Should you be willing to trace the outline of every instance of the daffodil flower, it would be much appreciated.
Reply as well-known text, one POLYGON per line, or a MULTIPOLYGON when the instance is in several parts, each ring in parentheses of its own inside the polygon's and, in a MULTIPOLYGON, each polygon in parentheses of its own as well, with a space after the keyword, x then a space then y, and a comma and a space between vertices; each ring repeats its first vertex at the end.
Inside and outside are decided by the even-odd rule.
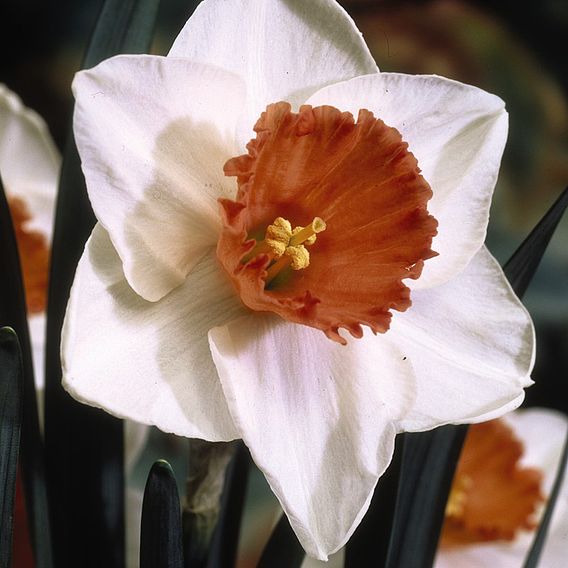
POLYGON ((43 390, 43 359, 45 340, 45 312, 47 297, 49 253, 52 234, 55 199, 61 158, 43 119, 31 109, 25 107, 17 95, 4 86, 0 84, 0 173, 10 208, 19 249, 25 288, 36 384, 38 390, 43 390))
MULTIPOLYGON (((439 551, 434 568, 483 568, 487 566, 519 568, 523 565, 534 536, 541 512, 554 482, 566 434, 567 422, 565 415, 549 410, 537 408, 515 412, 497 421, 472 427, 464 448, 451 494, 439 551)), ((566 553, 568 522, 568 479, 564 479, 539 565, 548 568, 562 568, 566 561, 566 553)))
MULTIPOLYGON (((42 392, 44 387, 43 372, 43 360, 45 341, 45 309, 47 297, 49 250, 60 157, 44 122, 39 115, 24 106, 18 96, 0 83, 0 176, 10 211, 19 254, 25 292, 35 381, 38 392, 42 392)), ((19 471, 14 514, 13 563, 30 563, 31 551, 27 529, 27 521, 19 471)), ((43 424, 43 400, 38 396, 38 412, 40 424, 43 424)), ((9 321, 0 321, 0 326, 14 324, 9 321)), ((14 275, 2 273, 2 278, 10 278, 14 275)))
POLYGON ((368 507, 376 483, 390 461, 397 432, 427 430, 443 424, 484 421, 519 406, 534 361, 533 324, 484 245, 490 203, 507 134, 507 117, 502 100, 481 90, 439 77, 380 73, 357 29, 343 9, 333 1, 265 0, 205 0, 186 24, 167 57, 126 55, 112 58, 76 76, 74 130, 97 223, 79 264, 68 307, 62 343, 64 385, 78 400, 176 434, 215 441, 243 438, 282 506, 307 553, 322 560, 346 543, 368 507))

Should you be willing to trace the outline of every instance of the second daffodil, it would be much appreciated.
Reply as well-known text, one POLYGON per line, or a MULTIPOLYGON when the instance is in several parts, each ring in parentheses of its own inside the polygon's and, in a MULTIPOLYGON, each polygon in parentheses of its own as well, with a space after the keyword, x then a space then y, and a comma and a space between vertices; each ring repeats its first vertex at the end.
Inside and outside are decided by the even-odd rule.
POLYGON ((532 322, 484 245, 490 202, 507 133, 507 117, 502 100, 479 89, 439 77, 380 73, 356 27, 340 6, 331 0, 204 0, 184 27, 167 57, 120 55, 76 76, 74 129, 90 199, 98 221, 77 269, 63 332, 64 384, 72 395, 84 402, 179 435, 217 441, 243 438, 279 500, 307 553, 323 560, 347 541, 364 515, 376 483, 390 462, 397 432, 427 430, 446 423, 478 422, 499 416, 521 404, 533 362, 534 340, 532 322))

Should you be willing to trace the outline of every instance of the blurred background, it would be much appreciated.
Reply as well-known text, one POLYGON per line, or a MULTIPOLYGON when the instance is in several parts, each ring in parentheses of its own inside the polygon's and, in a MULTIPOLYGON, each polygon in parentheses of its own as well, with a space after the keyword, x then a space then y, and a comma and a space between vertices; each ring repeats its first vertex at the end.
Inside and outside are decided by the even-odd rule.
MULTIPOLYGON (((342 5, 351 14, 366 40, 381 70, 420 74, 437 74, 481 87, 505 100, 510 117, 510 134, 493 203, 487 245, 503 264, 568 183, 568 60, 565 55, 568 26, 568 1, 544 0, 523 4, 513 0, 488 1, 444 0, 418 1, 400 0, 342 0, 342 5)), ((49 2, 37 0, 3 1, 0 7, 1 42, 0 81, 20 95, 24 103, 44 117, 58 146, 63 149, 69 129, 73 103, 70 88, 74 73, 79 69, 84 50, 102 4, 102 0, 60 0, 49 2)), ((526 406, 546 406, 568 413, 568 399, 550 398, 548 385, 566 380, 568 369, 568 218, 564 219, 524 300, 537 327, 538 352, 534 379, 536 384, 527 391, 526 406)), ((253 565, 259 546, 269 535, 276 508, 274 498, 259 473, 250 476, 241 568, 253 565)), ((153 430, 146 449, 128 480, 132 488, 142 490, 151 462, 161 456, 172 462, 182 492, 186 465, 186 442, 153 430)), ((176 35, 199 2, 188 0, 162 0, 152 53, 166 54, 176 35)))

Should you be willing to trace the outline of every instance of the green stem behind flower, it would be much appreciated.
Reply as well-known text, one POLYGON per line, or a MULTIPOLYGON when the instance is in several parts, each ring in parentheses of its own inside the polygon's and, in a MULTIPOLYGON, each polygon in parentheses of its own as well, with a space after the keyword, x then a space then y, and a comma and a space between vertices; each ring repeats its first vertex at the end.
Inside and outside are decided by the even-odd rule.
POLYGON ((189 448, 189 470, 186 487, 186 496, 182 512, 184 535, 185 565, 194 568, 202 568, 206 566, 211 538, 216 525, 220 509, 220 500, 224 484, 227 467, 237 447, 234 442, 209 442, 191 438, 189 448))

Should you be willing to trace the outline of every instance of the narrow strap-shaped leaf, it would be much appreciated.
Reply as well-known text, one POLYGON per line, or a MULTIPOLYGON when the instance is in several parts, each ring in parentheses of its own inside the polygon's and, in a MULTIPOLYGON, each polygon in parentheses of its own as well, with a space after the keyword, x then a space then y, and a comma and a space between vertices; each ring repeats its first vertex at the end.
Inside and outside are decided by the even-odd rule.
POLYGON ((8 204, 0 181, 0 275, 0 326, 8 325, 14 329, 19 339, 23 366, 23 421, 21 431, 20 460, 29 528, 37 568, 52 568, 52 557, 44 459, 44 450, 39 428, 39 424, 32 358, 27 320, 25 293, 16 240, 8 204))
MULTIPOLYGON (((87 407, 74 401, 62 390, 59 350, 64 313, 76 267, 95 220, 88 200, 79 158, 72 134, 70 134, 63 160, 54 233, 48 307, 48 325, 46 361, 46 398, 45 425, 47 461, 53 532, 54 554, 58 568, 82 566, 121 568, 124 564, 124 488, 122 422, 97 409, 87 407)), ((106 58, 119 53, 136 53, 148 51, 152 37, 159 0, 106 0, 101 12, 84 61, 84 67, 91 67, 106 58)))
POLYGON ((527 289, 539 265, 550 240, 568 205, 568 186, 560 195, 552 206, 511 257, 504 266, 504 271, 508 279, 518 296, 522 297, 527 289))
POLYGON ((250 456, 245 445, 241 441, 227 470, 219 517, 212 541, 209 557, 208 568, 234 568, 236 559, 238 544, 250 464, 250 456))
POLYGON ((395 512, 397 491, 400 478, 401 459, 404 454, 403 449, 405 441, 404 437, 398 436, 395 442, 395 448, 392 460, 387 470, 379 480, 370 504, 369 509, 346 546, 344 564, 345 568, 372 568, 384 566, 387 558, 389 541, 391 533, 392 522, 395 512))
POLYGON ((90 68, 107 58, 120 53, 145 53, 149 51, 154 31, 159 4, 159 0, 106 0, 100 14, 83 63, 83 68, 90 68))
POLYGON ((23 400, 23 371, 19 343, 15 332, 10 328, 5 327, 0 329, 0 568, 9 568, 11 558, 15 493, 23 400))
MULTIPOLYGON (((399 486, 398 504, 393 521, 393 529, 389 548, 387 568, 420 568, 432 566, 444 517, 445 505, 465 435, 466 427, 447 426, 430 432, 413 434, 411 444, 406 444, 406 450, 403 456, 399 486), (420 471, 427 471, 428 483, 420 482, 420 471)), ((565 190, 505 265, 504 271, 516 293, 521 297, 527 289, 558 223, 568 204, 568 190, 565 190)))
POLYGON ((183 568, 182 529, 180 504, 176 482, 170 465, 165 460, 158 460, 152 467, 146 484, 143 501, 141 527, 140 552, 140 568, 183 568))
POLYGON ((443 522, 447 498, 464 439, 467 431, 467 426, 446 426, 428 432, 404 434, 403 459, 405 489, 398 492, 392 537, 386 564, 387 568, 404 567, 422 568, 433 564, 440 528, 443 522), (437 488, 437 491, 430 491, 431 487, 437 488))
POLYGON ((538 568, 540 559, 543 550, 551 520, 562 485, 568 481, 565 478, 568 459, 568 432, 567 432, 563 450, 552 490, 548 498, 547 505, 525 562, 524 568, 538 568))
MULTIPOLYGON (((528 287, 528 281, 537 270, 543 254, 550 240, 568 205, 568 186, 559 196, 539 223, 531 232, 504 266, 505 274, 518 295, 522 296, 528 287)), ((525 404, 529 406, 541 406, 553 408, 564 411, 568 408, 568 402, 562 391, 562 387, 555 387, 555 377, 557 364, 553 363, 549 368, 552 372, 545 373, 541 372, 535 384, 527 391, 525 404)), ((543 345, 547 344, 545 334, 550 332, 547 328, 540 326, 537 330, 537 338, 541 340, 543 345)), ((558 278, 562 279, 562 274, 558 274, 558 278)))
POLYGON ((305 552, 299 542, 293 531, 285 514, 283 514, 274 529, 264 549, 258 564, 258 568, 300 568, 305 556, 305 552))

